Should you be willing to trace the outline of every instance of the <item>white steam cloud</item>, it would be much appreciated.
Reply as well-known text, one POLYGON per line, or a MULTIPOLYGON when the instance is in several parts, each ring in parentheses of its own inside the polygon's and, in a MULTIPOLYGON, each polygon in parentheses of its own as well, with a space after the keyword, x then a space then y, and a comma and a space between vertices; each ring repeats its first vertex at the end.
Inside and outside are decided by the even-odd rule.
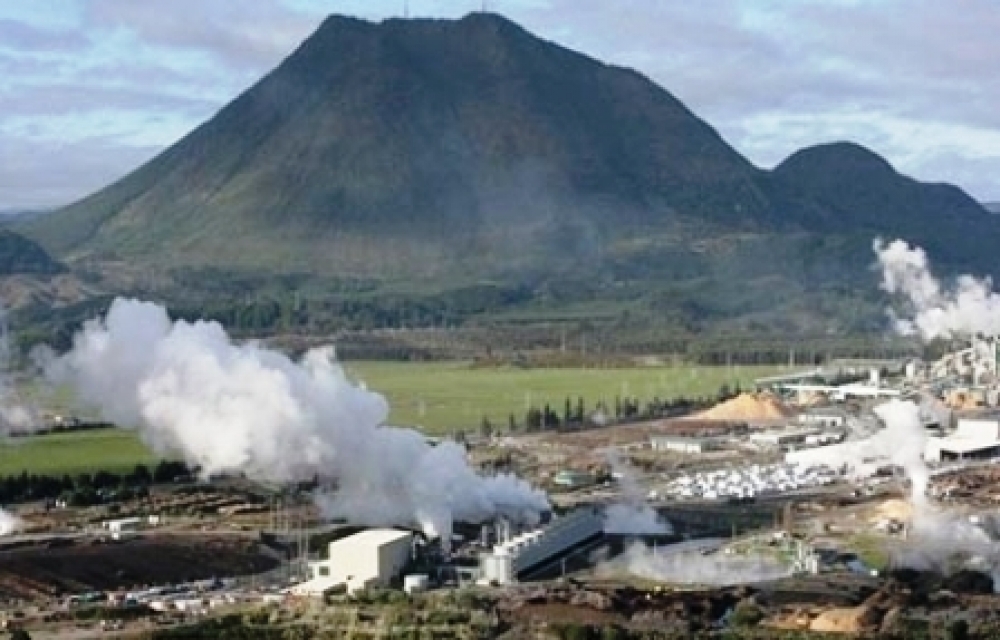
POLYGON ((8 512, 0 508, 0 537, 8 536, 20 530, 23 524, 19 518, 8 512))
POLYGON ((609 534, 628 535, 666 535, 673 532, 672 526, 655 510, 646 503, 631 466, 628 462, 624 461, 616 450, 610 449, 604 452, 613 473, 617 479, 623 500, 604 508, 604 531, 609 534))
POLYGON ((724 586, 768 581, 788 576, 792 572, 790 566, 776 557, 759 554, 742 555, 721 553, 714 550, 702 550, 701 547, 718 547, 720 543, 711 541, 696 541, 691 543, 676 544, 660 549, 647 547, 640 543, 632 544, 623 555, 606 567, 604 571, 612 571, 617 566, 636 576, 651 580, 676 584, 724 586))
POLYGON ((891 550, 890 559, 894 566, 949 573, 959 568, 972 568, 990 573, 996 586, 1000 586, 1000 547, 988 532, 971 524, 967 519, 935 508, 928 500, 927 491, 930 480, 930 471, 923 457, 927 438, 919 416, 919 408, 914 402, 894 400, 876 407, 875 411, 885 423, 885 429, 876 436, 877 451, 890 453, 887 457, 902 468, 911 485, 910 499, 912 510, 906 541, 891 550))
MULTIPOLYGON (((887 428, 870 441, 876 446, 864 448, 866 452, 881 453, 902 467, 911 484, 911 501, 913 509, 907 541, 893 550, 892 561, 894 565, 947 572, 960 567, 969 567, 987 571, 993 575, 995 587, 1000 586, 1000 548, 993 535, 962 518, 935 508, 928 502, 926 492, 930 475, 922 455, 927 439, 919 415, 920 410, 914 403, 895 401, 875 408, 887 428)), ((904 315, 890 310, 897 331, 906 335, 917 335, 926 340, 938 338, 969 337, 977 334, 1000 335, 1000 296, 992 291, 992 280, 964 275, 957 278, 953 287, 947 289, 932 274, 926 252, 899 239, 888 243, 876 239, 874 246, 882 272, 882 288, 892 294, 901 296, 907 305, 904 315)))
POLYGON ((992 291, 992 282, 989 278, 979 279, 969 275, 959 276, 952 288, 945 288, 932 274, 927 256, 923 249, 913 246, 902 240, 895 240, 887 244, 879 238, 873 246, 882 270, 882 288, 892 294, 902 296, 907 306, 904 316, 893 312, 896 330, 905 335, 919 335, 925 340, 983 334, 1000 335, 1000 296, 992 291))
POLYGON ((927 490, 930 478, 930 473, 924 458, 927 442, 927 437, 920 414, 920 407, 912 401, 891 400, 874 408, 875 413, 883 422, 886 427, 864 443, 872 445, 870 451, 885 455, 894 464, 902 468, 911 485, 911 501, 915 511, 925 511, 927 507, 927 490))
POLYGON ((207 475, 226 472, 242 472, 260 481, 283 482, 322 477, 334 480, 337 490, 317 500, 329 515, 368 525, 415 525, 446 541, 454 520, 481 521, 500 515, 517 521, 532 521, 549 506, 546 496, 514 476, 479 477, 467 463, 464 448, 452 442, 433 446, 417 431, 383 426, 389 409, 383 396, 353 385, 334 361, 331 347, 309 351, 299 362, 255 344, 234 344, 217 322, 171 322, 164 307, 134 300, 116 299, 103 319, 91 320, 75 337, 72 350, 49 363, 46 370, 54 382, 71 384, 82 400, 95 406, 105 417, 121 426, 134 426, 158 453, 180 455, 207 475))

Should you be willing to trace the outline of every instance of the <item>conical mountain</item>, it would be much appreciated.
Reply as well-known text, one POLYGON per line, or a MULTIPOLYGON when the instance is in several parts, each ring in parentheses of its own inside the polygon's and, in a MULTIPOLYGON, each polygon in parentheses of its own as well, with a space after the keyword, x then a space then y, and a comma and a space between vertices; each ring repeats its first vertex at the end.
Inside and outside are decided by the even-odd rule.
POLYGON ((332 16, 279 67, 180 142, 126 178, 32 227, 45 244, 61 254, 127 257, 146 261, 307 268, 324 253, 334 269, 379 273, 394 263, 404 274, 433 267, 395 259, 423 255, 445 265, 468 248, 480 261, 493 240, 507 248, 549 250, 549 242, 575 232, 584 238, 625 226, 661 226, 671 215, 696 215, 734 223, 763 211, 769 206, 757 182, 760 173, 672 96, 635 72, 612 67, 539 39, 499 16, 477 13, 460 20, 390 20, 379 24, 332 16))
POLYGON ((810 300, 811 291, 876 284, 868 268, 872 235, 917 234, 913 241, 961 238, 970 227, 980 231, 972 253, 951 248, 948 258, 982 265, 993 258, 983 247, 998 238, 998 224, 956 187, 920 184, 899 174, 871 152, 852 145, 835 145, 797 152, 772 173, 753 166, 672 95, 635 71, 607 65, 539 38, 498 15, 473 14, 459 20, 389 20, 377 23, 332 16, 278 67, 179 142, 116 183, 60 211, 24 223, 21 228, 69 264, 84 264, 121 286, 195 295, 200 291, 244 295, 261 280, 282 275, 284 283, 342 296, 391 292, 412 297, 490 283, 503 291, 498 304, 622 303, 656 318, 722 318, 767 312, 776 304, 823 318, 831 315, 810 300))

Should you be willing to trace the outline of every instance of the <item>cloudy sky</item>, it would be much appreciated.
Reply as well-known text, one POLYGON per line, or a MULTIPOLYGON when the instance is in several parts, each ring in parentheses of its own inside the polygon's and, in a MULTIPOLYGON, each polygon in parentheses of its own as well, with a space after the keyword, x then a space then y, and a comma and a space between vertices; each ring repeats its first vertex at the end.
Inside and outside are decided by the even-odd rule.
MULTIPOLYGON (((1000 1, 991 0, 715 0, 709 3, 669 0, 487 0, 488 9, 505 14, 540 35, 609 62, 637 68, 668 89, 719 130, 728 141, 757 164, 769 168, 797 148, 824 141, 850 139, 872 147, 905 172, 922 179, 955 182, 981 200, 1000 200, 1000 76, 995 69, 1000 56, 1000 1)), ((72 201, 128 172, 210 116, 287 55, 328 13, 342 13, 376 20, 402 14, 405 0, 35 0, 0 3, 0 209, 45 207, 72 201)), ((483 0, 408 0, 410 15, 455 17, 480 8, 483 0)))

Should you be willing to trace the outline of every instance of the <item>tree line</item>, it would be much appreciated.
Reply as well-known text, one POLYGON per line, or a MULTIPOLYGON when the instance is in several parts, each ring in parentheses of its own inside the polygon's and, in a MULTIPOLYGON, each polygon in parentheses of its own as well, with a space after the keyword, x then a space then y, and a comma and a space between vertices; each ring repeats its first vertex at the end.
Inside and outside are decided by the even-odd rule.
POLYGON ((172 482, 181 477, 190 477, 193 471, 183 462, 162 460, 151 469, 140 463, 129 472, 120 474, 104 470, 89 473, 54 475, 30 474, 26 471, 19 474, 0 477, 0 503, 13 503, 44 500, 52 506, 56 500, 65 501, 68 506, 87 506, 130 499, 148 495, 148 487, 152 484, 172 482))
MULTIPOLYGON (((509 414, 505 431, 511 434, 558 430, 573 430, 683 416, 738 396, 742 391, 738 383, 734 386, 724 383, 715 395, 710 397, 689 398, 682 396, 667 400, 657 397, 644 401, 634 397, 616 396, 612 404, 600 399, 589 406, 582 397, 566 398, 560 412, 547 403, 540 407, 530 407, 519 417, 514 413, 509 414)), ((490 437, 499 433, 502 428, 485 415, 480 424, 479 433, 480 437, 490 437)))

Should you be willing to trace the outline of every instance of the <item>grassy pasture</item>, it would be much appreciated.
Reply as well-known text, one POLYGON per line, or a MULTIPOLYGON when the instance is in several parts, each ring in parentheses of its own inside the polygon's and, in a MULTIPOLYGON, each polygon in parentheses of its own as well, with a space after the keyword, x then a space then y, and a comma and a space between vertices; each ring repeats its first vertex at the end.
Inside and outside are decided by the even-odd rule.
POLYGON ((382 362, 359 362, 345 364, 350 375, 388 398, 391 408, 390 423, 417 426, 430 433, 446 433, 456 429, 478 428, 483 416, 487 416, 498 427, 505 428, 511 412, 520 422, 529 406, 541 407, 548 403, 561 416, 566 398, 582 397, 587 407, 592 408, 601 399, 611 408, 616 396, 631 397, 647 400, 657 397, 666 400, 681 396, 696 397, 715 394, 723 383, 750 387, 755 378, 775 374, 777 367, 741 367, 667 366, 601 369, 593 368, 528 369, 514 368, 471 368, 467 363, 453 362, 416 363, 382 362))
POLYGON ((139 439, 133 431, 121 429, 100 429, 86 431, 68 432, 30 437, 10 439, 0 443, 0 475, 18 474, 25 470, 31 473, 46 475, 74 474, 102 469, 115 472, 130 471, 137 463, 154 464, 157 459, 139 439))
MULTIPOLYGON (((599 369, 561 369, 473 368, 462 362, 410 363, 390 362, 356 362, 345 365, 351 377, 386 396, 391 406, 391 424, 416 426, 432 434, 448 433, 458 429, 477 429, 484 415, 500 428, 505 428, 511 412, 521 421, 528 406, 542 407, 547 403, 561 415, 566 397, 582 397, 589 409, 602 399, 611 407, 616 396, 669 399, 680 396, 694 397, 714 394, 723 383, 748 387, 754 378, 775 373, 776 367, 704 367, 676 366, 599 369)), ((27 471, 49 474, 76 473, 100 469, 127 471, 138 463, 154 463, 156 458, 131 430, 113 429, 65 433, 0 441, 0 476, 27 471)), ((54 392, 26 387, 20 395, 33 400, 42 408, 72 414, 73 399, 64 389, 54 392)))

